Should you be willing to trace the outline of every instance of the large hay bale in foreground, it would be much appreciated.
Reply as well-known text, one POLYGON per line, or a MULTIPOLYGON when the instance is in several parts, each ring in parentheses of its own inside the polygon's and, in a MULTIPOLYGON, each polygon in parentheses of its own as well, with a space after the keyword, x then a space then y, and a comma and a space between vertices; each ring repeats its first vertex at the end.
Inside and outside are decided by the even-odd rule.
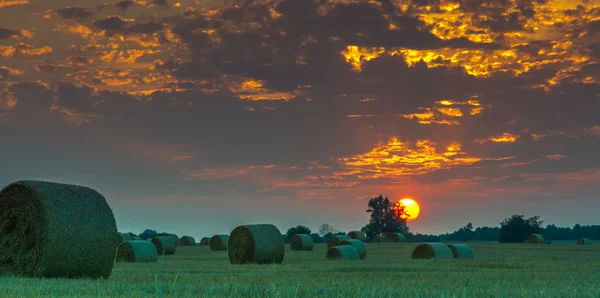
POLYGON ((168 236, 172 238, 176 246, 180 246, 180 237, 179 239, 178 235, 171 233, 162 233, 157 236, 168 236))
POLYGON ((418 245, 413 251, 412 256, 413 259, 430 259, 434 258, 439 259, 453 259, 454 257, 452 251, 445 244, 441 243, 426 243, 418 245))
POLYGON ((312 236, 307 234, 296 234, 291 237, 291 238, 289 242, 291 250, 296 251, 304 250, 305 251, 312 251, 314 246, 314 242, 312 236))
POLYGON ((385 235, 389 238, 390 242, 406 242, 406 236, 402 233, 393 233, 389 232, 391 233, 385 233, 385 235))
POLYGON ((328 250, 329 248, 337 246, 342 240, 347 240, 352 239, 350 236, 346 235, 334 235, 330 237, 327 242, 327 246, 328 250))
POLYGON ((360 256, 358 251, 355 246, 349 245, 344 245, 342 246, 337 246, 329 248, 326 254, 326 259, 331 260, 360 260, 360 256))
POLYGON ((576 240, 576 244, 579 245, 586 245, 591 244, 591 241, 589 239, 585 238, 579 238, 576 240))
POLYGON ((532 234, 527 237, 527 243, 534 244, 544 244, 545 242, 543 237, 539 234, 532 234))
POLYGON ((6 273, 26 276, 43 277, 69 277, 108 278, 113 268, 118 237, 115 219, 112 211, 103 196, 94 190, 86 187, 41 181, 17 181, 0 190, 0 274, 6 273))
POLYGON ((451 251, 454 257, 454 258, 469 259, 473 259, 474 255, 471 247, 465 244, 448 244, 447 246, 451 251))
POLYGON ((236 227, 230 234, 227 247, 229 259, 231 264, 239 264, 252 263, 257 264, 282 263, 285 254, 284 241, 280 232, 273 224, 255 224, 253 225, 244 225, 236 227))
POLYGON ((228 248, 229 235, 225 234, 218 234, 211 237, 209 242, 210 250, 213 251, 226 251, 228 248))
POLYGON ((365 259, 366 257, 366 253, 367 253, 365 244, 361 241, 357 239, 347 239, 349 240, 345 240, 341 241, 339 245, 341 246, 348 245, 354 246, 357 250, 359 254, 359 258, 361 259, 365 259))
POLYGON ((118 233, 118 241, 117 245, 123 242, 133 240, 133 238, 130 234, 126 233, 118 233))
POLYGON ((367 241, 366 240, 366 235, 361 231, 352 231, 346 234, 353 239, 357 239, 363 242, 367 241))
POLYGON ((174 242, 172 237, 168 236, 154 236, 151 241, 153 245, 157 248, 156 249, 158 255, 167 255, 174 254, 176 251, 176 247, 175 242, 174 242))
POLYGON ((116 262, 156 262, 158 256, 156 247, 152 242, 141 240, 132 240, 121 243, 117 249, 116 262))
POLYGON ((196 246, 196 243, 194 238, 190 236, 183 236, 180 240, 180 245, 183 246, 196 246))
POLYGON ((210 243, 210 237, 203 237, 200 242, 199 245, 209 245, 210 243))
POLYGON ((375 235, 372 240, 372 242, 390 242, 390 239, 385 235, 375 235))

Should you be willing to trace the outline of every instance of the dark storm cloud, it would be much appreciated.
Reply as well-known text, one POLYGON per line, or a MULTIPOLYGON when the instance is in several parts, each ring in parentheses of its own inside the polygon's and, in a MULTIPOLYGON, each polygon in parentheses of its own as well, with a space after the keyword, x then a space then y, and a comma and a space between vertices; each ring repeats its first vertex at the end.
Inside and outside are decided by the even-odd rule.
POLYGON ((136 1, 132 0, 123 0, 114 4, 114 6, 122 10, 126 10, 130 7, 137 4, 139 5, 136 1))
POLYGON ((0 27, 0 40, 4 39, 8 39, 14 37, 22 37, 23 35, 23 34, 22 30, 15 29, 11 29, 5 28, 0 27))
POLYGON ((155 4, 164 8, 168 8, 169 6, 168 1, 166 0, 153 0, 152 3, 155 4))
POLYGON ((54 11, 63 18, 66 19, 85 19, 93 16, 95 14, 90 10, 81 6, 70 6, 61 9, 55 10, 54 11))
POLYGON ((109 16, 103 19, 92 21, 93 26, 101 30, 105 30, 108 36, 116 34, 128 35, 139 34, 151 34, 162 31, 165 27, 164 23, 157 21, 148 21, 134 22, 126 20, 119 16, 109 16))

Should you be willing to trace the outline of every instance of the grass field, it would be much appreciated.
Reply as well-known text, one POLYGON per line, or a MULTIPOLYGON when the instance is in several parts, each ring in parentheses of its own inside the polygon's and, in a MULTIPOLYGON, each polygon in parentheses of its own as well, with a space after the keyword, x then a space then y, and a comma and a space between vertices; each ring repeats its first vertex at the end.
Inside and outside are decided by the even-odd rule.
POLYGON ((0 276, 0 297, 224 297, 600 297, 600 245, 553 244, 549 245, 480 243, 471 243, 476 260, 413 260, 409 257, 417 243, 367 243, 367 259, 360 261, 325 261, 326 245, 317 243, 313 252, 302 252, 290 251, 287 244, 284 263, 279 265, 230 265, 226 252, 211 252, 208 247, 178 247, 175 255, 160 257, 158 263, 117 263, 110 278, 102 280, 36 279, 0 276))

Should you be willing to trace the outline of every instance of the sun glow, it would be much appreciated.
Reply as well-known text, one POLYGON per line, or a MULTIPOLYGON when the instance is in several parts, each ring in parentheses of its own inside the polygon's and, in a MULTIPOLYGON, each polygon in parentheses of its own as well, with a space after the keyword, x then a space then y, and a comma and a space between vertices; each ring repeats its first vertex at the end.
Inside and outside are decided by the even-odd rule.
POLYGON ((420 207, 418 203, 414 200, 410 198, 402 198, 397 204, 397 206, 404 206, 405 214, 401 215, 400 217, 408 222, 410 222, 418 218, 418 217, 420 213, 420 207))

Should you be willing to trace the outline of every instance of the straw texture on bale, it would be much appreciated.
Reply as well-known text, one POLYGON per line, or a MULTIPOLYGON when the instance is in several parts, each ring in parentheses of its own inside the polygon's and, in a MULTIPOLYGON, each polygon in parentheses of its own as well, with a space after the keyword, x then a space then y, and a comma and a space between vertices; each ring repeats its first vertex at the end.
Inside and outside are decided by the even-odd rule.
POLYGON ((540 234, 532 234, 528 236, 527 241, 528 243, 537 244, 544 244, 545 242, 543 238, 540 234))
POLYGON ((373 236, 372 242, 390 242, 390 239, 385 235, 377 235, 373 236))
POLYGON ((469 259, 473 259, 474 255, 471 247, 465 244, 448 244, 447 246, 451 251, 454 257, 454 258, 469 259))
POLYGON ((366 237, 364 233, 361 231, 352 231, 347 234, 350 238, 355 239, 357 239, 363 242, 367 241, 366 240, 366 237))
POLYGON ((439 259, 453 259, 454 257, 452 251, 445 244, 441 243, 426 243, 418 245, 413 251, 412 256, 413 259, 430 259, 434 258, 439 259))
POLYGON ((406 238, 404 234, 402 233, 386 233, 385 235, 388 237, 391 242, 406 242, 406 238))
POLYGON ((291 237, 291 238, 289 242, 291 250, 296 251, 304 250, 305 251, 312 251, 314 246, 314 242, 312 236, 307 234, 296 234, 291 237))
POLYGON ((86 187, 41 181, 17 181, 0 190, 0 274, 12 274, 37 277, 85 277, 89 278, 108 277, 113 268, 118 236, 115 219, 112 211, 103 196, 94 190, 86 187))
POLYGON ((176 247, 175 242, 174 242, 172 237, 168 236, 157 236, 152 238, 151 242, 156 248, 157 254, 160 255, 167 255, 174 254, 176 251, 176 247))
POLYGON ((345 240, 341 241, 339 245, 341 246, 350 245, 354 247, 355 247, 359 254, 359 258, 361 259, 365 259, 366 257, 366 253, 367 253, 365 244, 361 241, 357 239, 348 239, 350 240, 345 240))
POLYGON ((213 251, 226 251, 228 248, 229 235, 225 234, 218 234, 211 237, 209 242, 210 250, 213 251))
POLYGON ((133 238, 130 234, 126 233, 118 233, 118 240, 119 238, 118 244, 122 243, 123 242, 133 240, 133 238))
POLYGON ((142 240, 132 240, 121 243, 117 249, 116 262, 156 262, 158 256, 156 247, 151 242, 142 240))
POLYGON ((343 240, 347 240, 352 239, 350 236, 346 235, 334 235, 329 238, 327 242, 327 247, 328 249, 332 247, 339 245, 339 242, 343 240))
POLYGON ((175 246, 180 246, 180 237, 179 239, 178 235, 171 233, 162 233, 157 236, 168 236, 172 238, 175 244, 175 246))
POLYGON ((344 245, 342 246, 337 246, 329 248, 326 255, 326 259, 331 260, 359 260, 360 258, 358 250, 353 246, 351 245, 344 245))
POLYGON ((584 245, 591 244, 590 240, 586 238, 578 238, 576 242, 576 244, 580 245, 584 245))
POLYGON ((200 242, 199 245, 209 245, 210 241, 210 237, 203 237, 200 242))
POLYGON ((228 243, 228 255, 231 264, 241 264, 250 263, 259 264, 282 263, 285 254, 284 241, 282 236, 278 228, 271 224, 256 224, 252 225, 243 225, 237 227, 231 232, 228 243))
POLYGON ((180 245, 183 246, 195 246, 196 244, 195 239, 193 237, 189 236, 183 236, 180 240, 180 245))

